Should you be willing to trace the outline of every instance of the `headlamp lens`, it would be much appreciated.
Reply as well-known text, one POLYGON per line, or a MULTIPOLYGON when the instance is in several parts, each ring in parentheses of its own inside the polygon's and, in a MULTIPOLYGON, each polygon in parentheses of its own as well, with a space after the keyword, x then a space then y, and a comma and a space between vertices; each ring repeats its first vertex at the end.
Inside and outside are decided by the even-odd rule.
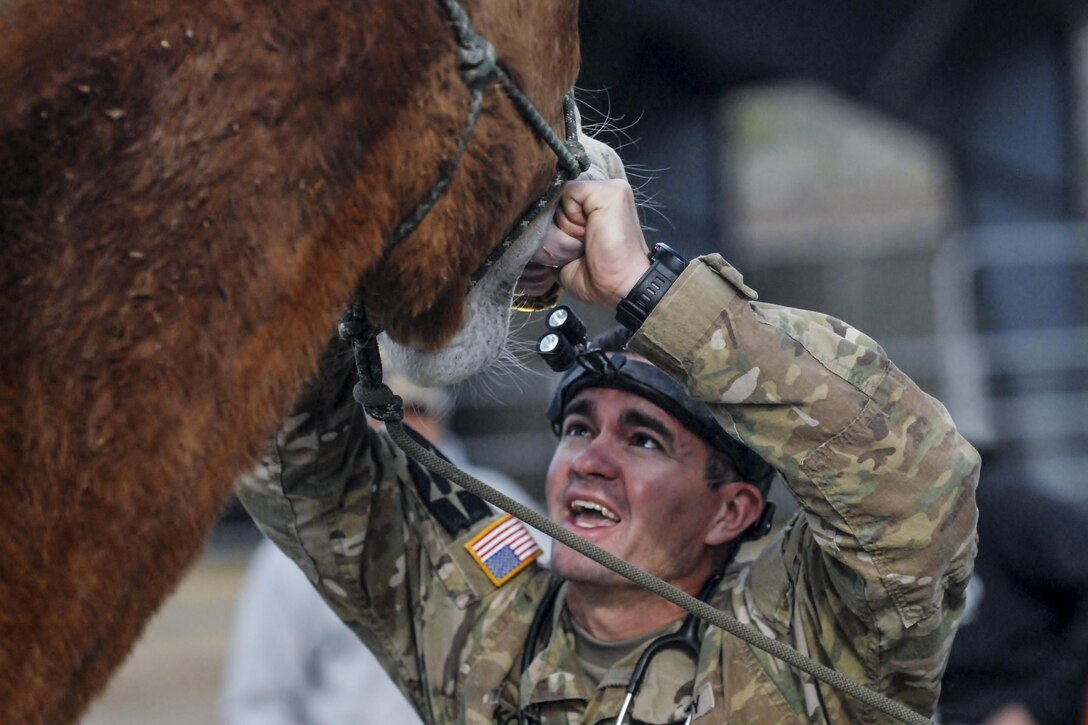
POLYGON ((556 332, 563 336, 571 345, 584 349, 588 347, 587 332, 584 324, 569 307, 564 305, 556 308, 546 317, 546 325, 549 330, 556 332))
POLYGON ((560 339, 558 335, 554 333, 549 333, 540 339, 539 349, 541 353, 545 354, 553 352, 560 345, 560 339))
POLYGON ((568 370, 575 364, 577 352, 573 345, 559 333, 554 331, 548 331, 538 341, 537 350, 548 366, 555 372, 562 372, 568 370))
POLYGON ((561 326, 568 320, 568 309, 564 306, 552 311, 547 319, 547 326, 553 329, 561 326))

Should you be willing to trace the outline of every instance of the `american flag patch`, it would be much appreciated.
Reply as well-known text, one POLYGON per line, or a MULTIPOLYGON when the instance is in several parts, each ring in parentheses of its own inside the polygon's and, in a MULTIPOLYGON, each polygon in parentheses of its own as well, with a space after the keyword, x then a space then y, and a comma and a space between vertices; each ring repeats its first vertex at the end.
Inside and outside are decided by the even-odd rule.
POLYGON ((527 566, 543 553, 522 521, 507 513, 465 544, 466 549, 496 586, 502 585, 527 566))

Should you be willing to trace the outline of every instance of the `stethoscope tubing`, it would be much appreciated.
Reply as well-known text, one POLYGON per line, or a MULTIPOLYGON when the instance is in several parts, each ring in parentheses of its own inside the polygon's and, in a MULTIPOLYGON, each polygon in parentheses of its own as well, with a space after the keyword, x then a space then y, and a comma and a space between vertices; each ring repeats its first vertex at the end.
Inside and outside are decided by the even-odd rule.
MULTIPOLYGON (((698 663, 700 645, 699 628, 700 621, 693 613, 689 613, 678 631, 674 633, 663 635, 653 640, 645 649, 637 662, 628 685, 623 703, 615 721, 615 725, 621 725, 643 682, 650 663, 660 652, 669 649, 679 649, 685 652, 698 663)), ((716 573, 705 583, 698 600, 706 602, 716 588, 722 577, 721 573, 716 573)), ((694 715, 694 690, 686 722, 690 723, 694 715)))
MULTIPOLYGON (((650 663, 657 654, 667 649, 679 649, 690 655, 697 665, 700 645, 699 628, 700 621, 695 614, 689 612, 678 631, 655 638, 644 650, 636 664, 626 691, 623 703, 615 721, 616 725, 621 725, 643 682, 650 663)), ((545 622, 553 610, 563 580, 555 577, 535 613, 527 635, 521 658, 522 673, 527 671, 535 654, 535 648, 545 622)), ((720 572, 711 577, 704 585, 699 595, 699 601, 708 601, 723 576, 720 572)), ((518 725, 529 725, 529 717, 523 708, 518 707, 518 725)), ((695 707, 694 691, 685 724, 692 722, 695 707)))

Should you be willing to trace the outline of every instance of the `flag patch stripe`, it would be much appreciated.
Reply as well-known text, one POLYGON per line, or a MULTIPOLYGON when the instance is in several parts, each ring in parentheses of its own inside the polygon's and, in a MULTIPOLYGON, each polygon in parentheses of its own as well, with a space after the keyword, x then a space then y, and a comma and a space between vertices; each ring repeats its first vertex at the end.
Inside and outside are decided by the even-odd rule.
POLYGON ((522 522, 508 513, 464 545, 466 549, 496 586, 500 586, 524 568, 541 554, 541 550, 522 522))
POLYGON ((486 559, 489 555, 500 548, 511 539, 519 535, 519 527, 515 525, 519 523, 516 519, 512 519, 498 527, 475 545, 474 549, 481 557, 486 559))

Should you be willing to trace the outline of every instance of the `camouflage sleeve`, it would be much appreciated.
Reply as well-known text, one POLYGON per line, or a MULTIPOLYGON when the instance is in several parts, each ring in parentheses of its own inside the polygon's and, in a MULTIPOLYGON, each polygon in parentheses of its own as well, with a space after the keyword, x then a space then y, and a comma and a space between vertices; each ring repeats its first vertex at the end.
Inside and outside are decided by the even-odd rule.
POLYGON ((449 655, 463 626, 469 626, 481 592, 494 590, 481 572, 464 565, 461 543, 492 514, 482 501, 406 459, 385 434, 370 429, 351 394, 355 370, 342 347, 327 354, 317 379, 307 388, 271 442, 263 462, 239 483, 238 496, 265 534, 300 566, 311 582, 341 619, 366 643, 418 710, 453 719, 455 713, 440 713, 443 705, 454 707, 456 701, 432 690, 457 681, 459 673, 444 671, 458 661, 449 655))
MULTIPOLYGON (((769 545, 756 566, 779 571, 762 579, 787 582, 788 611, 781 634, 820 661, 927 713, 933 710, 975 552, 977 453, 957 432, 945 409, 900 372, 872 339, 840 321, 821 314, 759 303, 738 272, 716 254, 691 263, 630 344, 685 383, 696 397, 711 404, 724 428, 777 467, 802 510, 775 544, 769 545)), ((765 612, 762 621, 776 620, 765 612)))

